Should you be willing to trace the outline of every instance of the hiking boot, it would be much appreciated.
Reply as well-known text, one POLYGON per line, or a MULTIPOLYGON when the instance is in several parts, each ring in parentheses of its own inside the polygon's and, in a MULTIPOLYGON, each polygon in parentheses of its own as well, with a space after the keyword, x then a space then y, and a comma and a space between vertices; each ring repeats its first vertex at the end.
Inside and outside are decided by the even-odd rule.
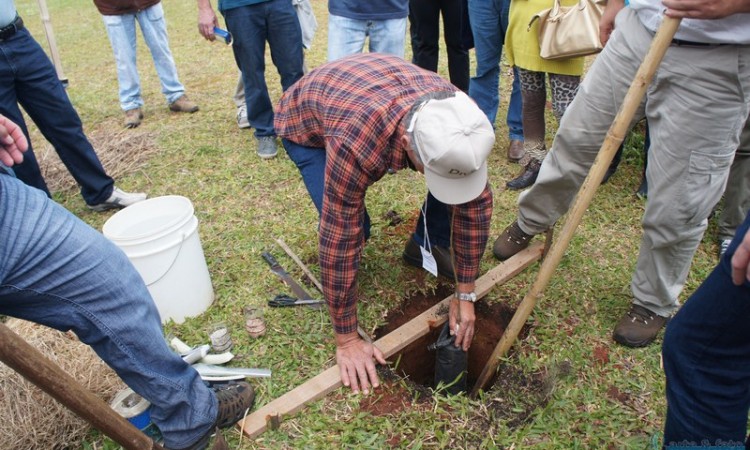
POLYGON ((515 139, 511 140, 507 150, 507 157, 509 161, 513 162, 517 162, 524 156, 525 152, 523 145, 523 141, 515 139))
POLYGON ((188 99, 187 95, 183 95, 173 102, 169 104, 169 109, 174 112, 178 112, 193 113, 199 110, 198 105, 188 99))
POLYGON ((260 158, 265 159, 272 159, 277 155, 278 151, 276 140, 275 136, 262 136, 256 138, 258 147, 257 148, 257 154, 260 158))
MULTIPOLYGON (((431 251, 437 265, 438 274, 451 280, 455 280, 454 270, 451 256, 450 249, 445 248, 433 245, 431 251)), ((423 268, 423 260, 419 244, 411 237, 406 246, 402 255, 403 259, 409 264, 418 268, 423 268)))
POLYGON ((250 126, 247 115, 247 108, 245 103, 237 108, 236 118, 238 127, 242 129, 250 128, 250 126))
POLYGON ((651 343, 656 337, 660 329, 664 327, 668 320, 667 318, 657 315, 646 308, 639 305, 632 304, 630 309, 620 320, 617 324, 613 332, 613 339, 620 344, 630 347, 643 347, 651 343))
POLYGON ((142 112, 141 108, 133 108, 135 109, 128 110, 124 112, 125 116, 124 124, 125 128, 134 128, 139 126, 144 116, 142 112))
POLYGON ((513 190, 521 190, 533 185, 537 178, 541 165, 541 161, 532 158, 526 165, 521 173, 515 178, 506 183, 506 188, 513 190))
POLYGON ((123 208, 146 199, 148 194, 142 193, 130 193, 123 191, 116 187, 114 187, 111 196, 105 201, 95 205, 87 205, 88 208, 94 211, 100 212, 112 209, 123 208))
POLYGON ((520 227, 517 220, 516 220, 504 230, 501 234, 495 241, 493 245, 493 253, 498 260, 505 260, 516 254, 522 250, 528 247, 530 241, 534 235, 525 233, 520 227))
POLYGON ((218 403, 218 408, 217 417, 214 425, 202 436, 193 444, 185 448, 178 450, 205 450, 212 434, 217 433, 218 440, 218 429, 231 427, 242 419, 247 411, 253 406, 255 396, 253 387, 249 383, 244 382, 230 382, 226 384, 213 387, 218 403))

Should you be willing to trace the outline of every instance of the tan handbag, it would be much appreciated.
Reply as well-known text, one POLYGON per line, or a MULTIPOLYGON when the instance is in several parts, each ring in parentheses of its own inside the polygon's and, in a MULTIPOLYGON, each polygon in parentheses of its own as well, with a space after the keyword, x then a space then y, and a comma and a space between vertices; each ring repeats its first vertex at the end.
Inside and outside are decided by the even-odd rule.
POLYGON ((554 0, 554 6, 538 13, 534 16, 529 24, 529 32, 534 21, 539 20, 538 37, 540 48, 540 56, 544 59, 556 60, 599 53, 603 47, 599 38, 599 23, 603 13, 602 0, 579 0, 578 4, 566 7, 562 6, 559 0, 554 0))

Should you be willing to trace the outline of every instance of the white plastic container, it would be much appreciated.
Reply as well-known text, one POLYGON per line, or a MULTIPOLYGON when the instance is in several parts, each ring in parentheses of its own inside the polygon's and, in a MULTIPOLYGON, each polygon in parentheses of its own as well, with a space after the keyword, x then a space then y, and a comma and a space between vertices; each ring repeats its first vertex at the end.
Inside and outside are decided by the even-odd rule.
POLYGON ((198 220, 195 216, 191 200, 181 196, 163 196, 145 200, 122 209, 107 220, 103 227, 103 234, 120 248, 127 256, 143 279, 156 304, 163 323, 171 320, 180 324, 188 317, 194 317, 205 311, 213 302, 214 294, 198 232, 198 220))

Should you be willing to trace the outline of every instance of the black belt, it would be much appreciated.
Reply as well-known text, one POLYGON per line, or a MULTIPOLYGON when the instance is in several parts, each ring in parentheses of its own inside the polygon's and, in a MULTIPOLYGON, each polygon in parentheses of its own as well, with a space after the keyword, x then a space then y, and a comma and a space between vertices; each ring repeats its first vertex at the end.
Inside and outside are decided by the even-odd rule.
POLYGON ((706 48, 722 46, 728 44, 718 43, 711 43, 695 42, 676 39, 671 40, 671 46, 686 47, 697 47, 706 48))
POLYGON ((18 31, 24 28, 23 20, 18 14, 12 23, 4 27, 0 28, 0 41, 6 40, 14 35, 18 31))

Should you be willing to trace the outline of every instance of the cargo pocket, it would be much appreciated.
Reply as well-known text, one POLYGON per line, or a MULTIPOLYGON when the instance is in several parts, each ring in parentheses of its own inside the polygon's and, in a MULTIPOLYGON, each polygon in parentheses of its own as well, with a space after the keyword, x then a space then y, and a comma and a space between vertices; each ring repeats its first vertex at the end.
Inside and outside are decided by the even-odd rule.
POLYGON ((687 224, 698 224, 708 217, 711 211, 721 197, 728 172, 734 157, 734 150, 729 150, 723 154, 710 154, 693 151, 690 156, 687 175, 684 181, 684 187, 677 199, 678 203, 677 208, 678 215, 681 221, 687 224))

